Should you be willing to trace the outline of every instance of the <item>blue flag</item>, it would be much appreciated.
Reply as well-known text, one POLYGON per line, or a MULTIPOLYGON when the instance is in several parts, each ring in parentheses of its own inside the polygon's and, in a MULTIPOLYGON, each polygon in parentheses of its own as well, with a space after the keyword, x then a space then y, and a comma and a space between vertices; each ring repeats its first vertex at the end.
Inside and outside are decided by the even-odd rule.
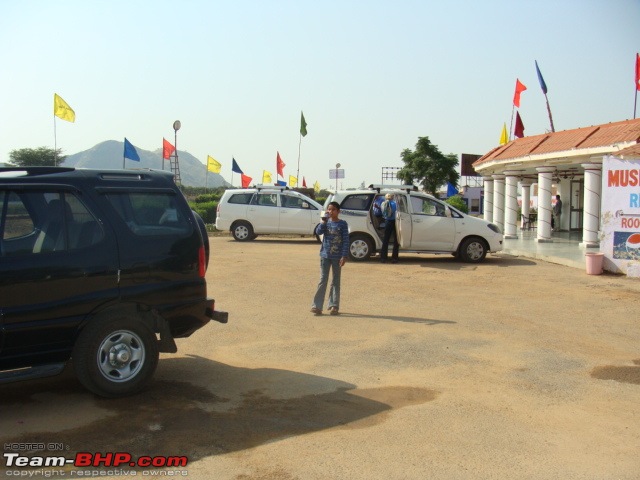
POLYGON ((140 161, 140 158, 134 146, 125 138, 124 141, 124 158, 128 158, 135 161, 140 161))
POLYGON ((458 194, 459 192, 455 186, 449 182, 447 184, 447 197, 450 197, 458 194))
POLYGON ((547 87, 545 82, 543 78, 537 63, 537 61, 535 61, 536 68, 537 74, 541 88, 544 94, 546 95, 547 93, 547 87))
POLYGON ((281 186, 285 186, 287 185, 286 181, 280 180, 279 179, 276 183, 276 185, 281 186))
POLYGON ((237 172, 235 173, 243 174, 243 172, 238 165, 234 158, 232 158, 232 172, 237 172))

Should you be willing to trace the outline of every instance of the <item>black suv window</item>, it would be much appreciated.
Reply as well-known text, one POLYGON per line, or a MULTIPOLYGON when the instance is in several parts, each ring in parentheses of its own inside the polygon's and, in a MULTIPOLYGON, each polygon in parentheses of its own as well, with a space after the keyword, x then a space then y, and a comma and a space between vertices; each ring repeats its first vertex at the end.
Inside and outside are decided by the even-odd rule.
POLYGON ((173 194, 150 192, 120 192, 107 194, 107 198, 122 219, 134 234, 142 236, 165 235, 178 235, 190 233, 190 224, 179 209, 175 205, 175 198, 173 194))
POLYGON ((358 194, 356 195, 350 195, 345 198, 341 204, 341 209, 355 210, 359 210, 364 211, 369 210, 373 196, 373 194, 358 194))
POLYGON ((21 255, 73 250, 87 247, 99 242, 104 235, 100 225, 79 199, 73 194, 64 192, 32 190, 33 191, 7 191, 2 194, 1 243, 0 255, 4 256, 21 255))

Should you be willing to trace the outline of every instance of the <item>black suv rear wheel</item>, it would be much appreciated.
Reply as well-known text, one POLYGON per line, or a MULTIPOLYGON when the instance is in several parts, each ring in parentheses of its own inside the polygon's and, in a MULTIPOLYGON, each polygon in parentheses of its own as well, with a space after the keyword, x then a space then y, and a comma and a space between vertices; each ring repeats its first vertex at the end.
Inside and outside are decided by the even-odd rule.
POLYGON ((139 391, 152 376, 157 366, 159 355, 156 336, 140 319, 133 315, 120 315, 111 318, 97 319, 89 323, 81 333, 77 341, 72 355, 74 368, 79 381, 89 390, 103 397, 113 397, 129 395, 139 391))

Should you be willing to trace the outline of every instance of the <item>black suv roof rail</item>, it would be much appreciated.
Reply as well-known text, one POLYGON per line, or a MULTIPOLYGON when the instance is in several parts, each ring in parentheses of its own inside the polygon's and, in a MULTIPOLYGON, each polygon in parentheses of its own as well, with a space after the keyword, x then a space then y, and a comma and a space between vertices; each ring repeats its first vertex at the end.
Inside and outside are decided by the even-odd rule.
POLYGON ((379 194, 382 189, 404 190, 408 193, 418 189, 413 185, 394 185, 376 184, 372 184, 368 186, 369 189, 376 190, 379 194))

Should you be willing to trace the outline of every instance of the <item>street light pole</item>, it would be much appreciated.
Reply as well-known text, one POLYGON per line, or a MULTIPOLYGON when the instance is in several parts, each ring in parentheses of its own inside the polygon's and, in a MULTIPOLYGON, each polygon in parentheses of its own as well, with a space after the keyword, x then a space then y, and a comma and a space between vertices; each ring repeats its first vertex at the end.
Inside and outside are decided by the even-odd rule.
POLYGON ((181 123, 178 119, 173 123, 174 135, 174 166, 173 170, 174 176, 176 183, 180 184, 181 182, 178 159, 177 138, 177 132, 181 127, 181 123))
POLYGON ((338 189, 338 176, 339 178, 338 170, 342 164, 338 163, 336 165, 336 192, 338 189))

